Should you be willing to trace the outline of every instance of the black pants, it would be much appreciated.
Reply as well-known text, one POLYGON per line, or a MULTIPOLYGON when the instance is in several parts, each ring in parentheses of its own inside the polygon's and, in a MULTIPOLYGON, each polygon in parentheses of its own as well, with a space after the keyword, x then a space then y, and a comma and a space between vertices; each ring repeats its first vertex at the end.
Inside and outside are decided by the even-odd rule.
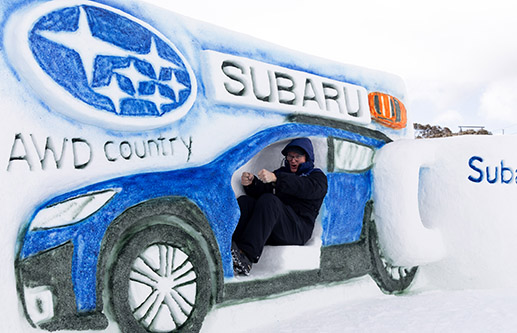
POLYGON ((245 195, 238 198, 241 215, 237 226, 233 235, 233 240, 242 251, 244 251, 252 262, 257 262, 262 252, 264 245, 303 245, 309 240, 312 234, 313 226, 312 226, 298 217, 291 207, 284 205, 278 197, 272 194, 267 193, 262 195, 257 199, 245 195))

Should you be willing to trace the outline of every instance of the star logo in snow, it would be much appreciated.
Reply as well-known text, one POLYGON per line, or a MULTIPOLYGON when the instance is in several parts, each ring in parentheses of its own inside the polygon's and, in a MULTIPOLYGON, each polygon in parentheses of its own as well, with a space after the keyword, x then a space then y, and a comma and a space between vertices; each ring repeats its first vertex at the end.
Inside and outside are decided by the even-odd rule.
POLYGON ((196 85, 194 75, 177 49, 162 36, 151 28, 122 12, 111 10, 105 6, 87 3, 80 5, 58 8, 36 21, 29 33, 29 46, 38 64, 46 74, 69 94, 96 110, 119 116, 135 118, 154 118, 178 111, 178 118, 185 114, 193 103, 196 85))

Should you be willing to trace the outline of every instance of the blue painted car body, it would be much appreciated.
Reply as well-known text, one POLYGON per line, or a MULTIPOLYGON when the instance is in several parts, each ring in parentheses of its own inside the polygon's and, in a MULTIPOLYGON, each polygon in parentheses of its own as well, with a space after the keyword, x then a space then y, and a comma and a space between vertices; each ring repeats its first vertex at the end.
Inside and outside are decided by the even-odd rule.
MULTIPOLYGON (((229 149, 213 161, 203 166, 160 172, 141 173, 113 179, 94 184, 56 197, 41 205, 35 212, 33 217, 42 209, 84 194, 111 189, 115 189, 118 193, 98 211, 78 223, 57 228, 29 230, 30 223, 23 229, 22 244, 19 254, 20 261, 69 242, 73 243, 73 252, 71 276, 78 312, 94 311, 96 305, 97 267, 103 239, 110 224, 128 208, 155 198, 178 196, 187 198, 198 206, 204 214, 218 243, 224 276, 229 277, 233 276, 232 262, 230 253, 231 237, 239 217, 239 210, 235 196, 231 186, 231 178, 233 173, 266 146, 279 140, 302 136, 319 137, 335 137, 355 142, 377 149, 383 146, 386 141, 345 130, 323 126, 297 123, 288 123, 259 132, 229 149)), ((322 213, 322 245, 327 246, 350 243, 358 240, 362 229, 364 209, 366 202, 371 199, 371 189, 372 177, 370 169, 359 173, 327 173, 329 186, 322 213)))

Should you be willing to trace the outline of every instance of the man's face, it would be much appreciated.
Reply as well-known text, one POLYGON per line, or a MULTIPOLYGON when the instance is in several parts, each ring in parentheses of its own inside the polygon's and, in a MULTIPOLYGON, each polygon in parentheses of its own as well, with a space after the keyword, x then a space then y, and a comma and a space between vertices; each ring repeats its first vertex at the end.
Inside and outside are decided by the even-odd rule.
POLYGON ((301 155, 297 153, 293 152, 289 152, 286 157, 287 160, 289 165, 290 169, 291 172, 296 173, 299 167, 299 165, 306 162, 306 157, 305 155, 301 155))

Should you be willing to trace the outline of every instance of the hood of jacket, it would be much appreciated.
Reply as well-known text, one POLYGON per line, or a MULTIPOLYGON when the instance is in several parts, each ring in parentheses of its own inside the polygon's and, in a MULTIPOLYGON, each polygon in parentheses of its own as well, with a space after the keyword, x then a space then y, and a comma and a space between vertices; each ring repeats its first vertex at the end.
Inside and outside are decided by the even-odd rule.
MULTIPOLYGON (((310 171, 314 168, 314 152, 312 143, 310 139, 304 137, 302 138, 298 138, 294 139, 288 144, 286 146, 281 152, 285 157, 292 148, 298 148, 303 150, 306 154, 306 162, 301 164, 298 169, 297 174, 302 174, 306 173, 310 171)), ((288 163, 286 159, 284 166, 289 169, 288 163)))

